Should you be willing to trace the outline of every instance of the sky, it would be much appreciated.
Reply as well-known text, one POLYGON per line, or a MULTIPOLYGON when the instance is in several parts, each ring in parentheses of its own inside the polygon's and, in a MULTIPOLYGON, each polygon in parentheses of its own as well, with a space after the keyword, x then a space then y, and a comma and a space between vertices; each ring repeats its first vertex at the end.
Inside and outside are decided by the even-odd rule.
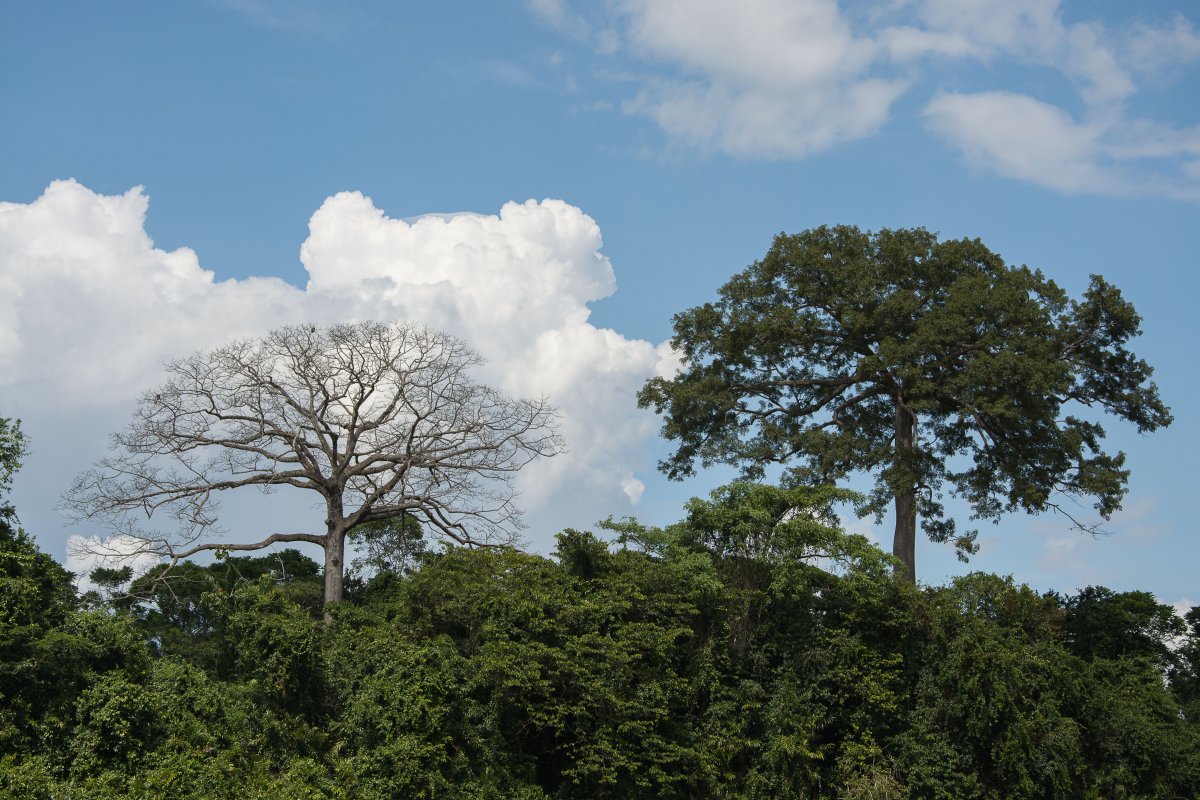
MULTIPOLYGON (((1035 266, 1077 297, 1094 273, 1117 285, 1143 316, 1143 334, 1131 348, 1150 363, 1175 423, 1148 437, 1115 419, 1105 427, 1133 473, 1124 506, 1098 538, 1074 532, 1064 516, 1013 516, 981 526, 981 551, 964 566, 947 546, 918 542, 918 578, 934 586, 975 568, 1010 575, 1039 589, 1069 592, 1090 584, 1148 591, 1181 608, 1200 601, 1193 501, 1200 401, 1196 262, 1200 219, 1200 12, 1187 2, 1059 2, 1055 0, 739 0, 616 0, 414 4, 267 0, 94 3, 45 1, 0 4, 0 416, 20 418, 33 448, 12 492, 22 523, 46 550, 70 565, 69 537, 105 536, 101 528, 65 521, 57 505, 74 476, 100 457, 143 393, 163 380, 162 362, 287 324, 367 319, 419 321, 460 336, 488 360, 479 377, 513 395, 548 395, 561 411, 569 453, 528 468, 520 479, 529 548, 548 553, 562 527, 588 528, 609 515, 664 525, 680 518, 682 503, 732 478, 730 469, 705 470, 685 483, 669 483, 654 467, 668 452, 653 413, 637 409, 634 394, 649 376, 672 374, 671 315, 714 298, 723 282, 765 254, 774 235, 831 223, 877 229, 923 226, 946 238, 977 237, 1011 264, 1035 266)), ((322 517, 307 497, 252 494, 228 498, 222 520, 230 541, 252 541, 278 529, 315 529, 322 517)), ((847 526, 890 544, 890 523, 849 517, 847 526)))

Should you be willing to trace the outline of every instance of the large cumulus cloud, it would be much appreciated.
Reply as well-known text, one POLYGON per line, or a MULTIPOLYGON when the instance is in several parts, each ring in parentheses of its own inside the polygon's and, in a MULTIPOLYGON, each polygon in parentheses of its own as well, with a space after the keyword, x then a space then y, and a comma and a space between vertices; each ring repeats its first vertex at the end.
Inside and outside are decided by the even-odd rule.
MULTIPOLYGON (((557 199, 505 204, 498 214, 429 215, 410 220, 392 219, 359 192, 348 192, 329 197, 312 216, 300 256, 309 280, 303 289, 274 278, 218 279, 189 248, 157 250, 144 228, 149 199, 139 186, 119 196, 101 195, 74 181, 58 181, 34 202, 0 204, 0 414, 23 417, 35 438, 35 450, 17 499, 44 531, 58 527, 46 510, 71 477, 99 454, 104 434, 131 409, 138 394, 158 382, 162 361, 289 323, 370 319, 419 321, 462 337, 489 361, 479 377, 514 395, 547 395, 561 409, 569 453, 531 468, 520 478, 524 504, 531 512, 533 544, 545 547, 551 530, 563 525, 587 525, 603 514, 629 512, 643 490, 639 473, 649 470, 655 419, 635 408, 634 393, 648 375, 670 369, 670 349, 591 325, 588 303, 613 293, 617 285, 596 223, 581 210, 557 199)), ((252 504, 233 507, 226 523, 232 538, 261 533, 252 504)))

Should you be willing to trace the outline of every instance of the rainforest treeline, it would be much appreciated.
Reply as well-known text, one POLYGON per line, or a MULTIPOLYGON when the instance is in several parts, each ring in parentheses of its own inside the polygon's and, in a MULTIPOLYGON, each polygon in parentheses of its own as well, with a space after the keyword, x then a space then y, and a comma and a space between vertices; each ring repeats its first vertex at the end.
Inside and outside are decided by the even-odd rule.
POLYGON ((363 532, 344 600, 324 622, 319 564, 296 550, 178 565, 137 577, 116 568, 92 574, 100 588, 81 597, 65 569, 38 548, 7 504, 0 515, 0 796, 18 798, 564 798, 1193 798, 1200 795, 1200 608, 1181 618, 1148 593, 1089 588, 1072 595, 1041 594, 1008 578, 976 572, 942 587, 914 587, 896 576, 896 562, 862 538, 841 531, 830 511, 843 492, 737 483, 689 505, 683 520, 662 530, 619 519, 594 532, 564 531, 550 557, 504 548, 431 547, 413 524, 363 532))

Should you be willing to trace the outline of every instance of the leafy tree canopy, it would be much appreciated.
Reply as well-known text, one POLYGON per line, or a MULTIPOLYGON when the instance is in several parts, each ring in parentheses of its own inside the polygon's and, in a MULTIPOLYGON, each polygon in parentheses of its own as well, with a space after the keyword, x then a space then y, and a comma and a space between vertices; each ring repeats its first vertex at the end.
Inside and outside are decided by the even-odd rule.
POLYGON ((322 621, 317 564, 295 552, 177 566, 170 582, 157 583, 158 601, 200 590, 196 608, 74 610, 21 627, 0 626, 0 797, 27 798, 447 798, 553 800, 720 797, 736 800, 920 797, 964 798, 1193 797, 1200 789, 1200 727, 1194 714, 1198 609, 1189 614, 1190 631, 1144 595, 1094 588, 1064 599, 979 572, 920 592, 879 568, 886 556, 838 528, 829 511, 844 492, 738 483, 691 502, 685 519, 664 528, 614 521, 619 541, 605 542, 588 532, 564 531, 554 559, 507 549, 450 548, 424 557, 407 571, 381 570, 322 621), (1181 637, 1176 650, 1161 648, 1165 636, 1181 637))
MULTIPOLYGON (((688 504, 686 518, 660 529, 628 520, 606 523, 616 542, 578 531, 563 532, 554 559, 505 548, 448 548, 377 572, 323 620, 320 566, 296 551, 179 564, 166 582, 143 576, 154 588, 153 603, 132 604, 127 593, 100 610, 81 605, 72 593, 41 592, 30 568, 54 563, 24 534, 0 537, 0 589, 18 588, 23 605, 0 611, 0 798, 434 798, 548 800, 714 797, 732 799, 930 797, 975 800, 1101 797, 1195 797, 1200 791, 1200 608, 1181 619, 1147 594, 1092 587, 1065 599, 980 572, 921 591, 888 574, 885 555, 839 527, 832 511, 849 493, 825 487, 773 487, 741 481, 688 504)), ((112 568, 101 575, 117 586, 128 575, 112 568)))
POLYGON ((1036 269, 1010 266, 976 239, 942 241, 924 229, 883 230, 873 233, 839 225, 777 236, 767 255, 721 287, 718 300, 675 315, 673 343, 685 361, 677 377, 651 379, 640 392, 639 403, 664 415, 663 433, 677 448, 660 466, 669 477, 682 480, 700 464, 731 463, 757 479, 771 463, 787 464, 786 481, 795 484, 828 484, 860 470, 875 474, 875 488, 860 510, 880 517, 889 503, 896 504, 896 538, 893 551, 915 578, 915 524, 918 514, 933 541, 955 540, 963 557, 973 550, 973 533, 960 534, 944 513, 942 498, 947 491, 966 499, 980 519, 1015 511, 1062 510, 1061 497, 1088 497, 1105 520, 1121 505, 1128 475, 1124 454, 1105 450, 1101 412, 1130 421, 1143 433, 1169 424, 1171 416, 1150 379, 1152 368, 1125 347, 1140 331, 1140 317, 1115 287, 1094 275, 1081 300, 1074 300, 1036 269))

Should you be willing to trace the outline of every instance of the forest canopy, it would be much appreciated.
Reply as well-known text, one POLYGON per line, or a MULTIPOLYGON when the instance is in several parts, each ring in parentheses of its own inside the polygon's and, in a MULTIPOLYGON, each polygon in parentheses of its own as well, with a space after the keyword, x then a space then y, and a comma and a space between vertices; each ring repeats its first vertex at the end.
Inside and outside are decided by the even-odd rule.
MULTIPOLYGON (((17 511, 0 499, 0 796, 27 798, 695 798, 964 798, 1195 797, 1200 790, 1200 607, 1183 618, 1148 594, 1091 587, 1073 595, 1042 594, 1003 577, 974 572, 942 587, 916 588, 894 576, 892 558, 839 526, 830 511, 844 491, 738 482, 688 504, 685 518, 663 529, 611 519, 602 532, 563 531, 553 555, 423 544, 423 533, 402 522, 404 548, 383 551, 346 581, 346 598, 324 623, 321 564, 294 550, 179 563, 168 581, 142 580, 151 597, 138 600, 126 574, 109 574, 107 591, 78 596, 71 579, 17 524, 17 511)), ((4 470, 15 469, 25 441, 5 420, 4 470)))

